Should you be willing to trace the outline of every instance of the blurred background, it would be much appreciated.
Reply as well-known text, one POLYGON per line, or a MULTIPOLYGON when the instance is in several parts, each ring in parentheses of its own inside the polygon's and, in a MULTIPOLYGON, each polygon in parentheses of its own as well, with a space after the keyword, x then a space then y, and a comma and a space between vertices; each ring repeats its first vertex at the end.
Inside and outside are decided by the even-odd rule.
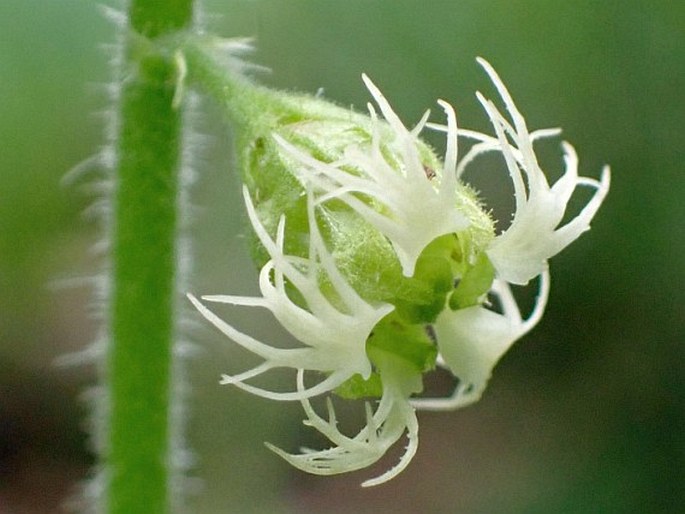
MULTIPOLYGON (((240 371, 243 355, 208 329, 195 332, 198 348, 186 371, 190 402, 187 433, 197 459, 194 474, 201 489, 188 503, 197 513, 437 513, 495 514, 676 513, 685 505, 685 311, 685 180, 682 167, 685 76, 685 4, 662 0, 471 0, 426 2, 403 0, 207 0, 208 25, 223 36, 255 36, 257 49, 251 60, 273 70, 259 79, 275 87, 312 92, 323 86, 327 98, 362 109, 368 99, 359 75, 368 72, 409 126, 440 97, 456 106, 461 127, 490 131, 473 93, 477 89, 494 98, 494 91, 473 58, 484 55, 499 71, 532 128, 561 126, 580 154, 582 175, 598 177, 602 164, 612 164, 612 188, 590 231, 552 262, 552 294, 544 321, 502 359, 481 402, 460 412, 420 414, 420 451, 407 471, 385 486, 363 491, 358 483, 393 465, 397 450, 372 469, 334 478, 311 477, 291 468, 262 446, 266 440, 292 451, 302 444, 323 445, 302 423, 299 406, 264 401, 216 384, 219 373, 240 371)), ((76 188, 59 185, 64 172, 98 150, 103 141, 101 111, 106 108, 107 58, 101 47, 113 40, 113 31, 93 1, 7 0, 0 3, 0 490, 0 514, 61 513, 60 505, 88 474, 93 461, 84 431, 86 411, 81 397, 96 375, 90 367, 56 367, 56 357, 85 347, 97 334, 88 288, 64 287, 64 282, 93 273, 98 264, 91 251, 98 229, 81 214, 92 200, 76 188)), ((198 293, 254 294, 256 273, 247 258, 241 203, 229 152, 229 132, 210 111, 199 126, 209 137, 193 192, 195 253, 190 288, 198 293)), ((247 330, 270 332, 263 320, 238 311, 231 319, 247 330)), ((505 181, 502 171, 475 184, 485 193, 507 198, 492 185, 505 181)), ((558 147, 547 145, 554 160, 551 169, 560 170, 558 147)))

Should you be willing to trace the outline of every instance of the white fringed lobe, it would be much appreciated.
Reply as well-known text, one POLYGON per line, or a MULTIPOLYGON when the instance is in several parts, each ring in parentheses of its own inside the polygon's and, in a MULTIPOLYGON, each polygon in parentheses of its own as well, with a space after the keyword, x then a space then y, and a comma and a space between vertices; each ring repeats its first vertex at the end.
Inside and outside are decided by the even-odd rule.
POLYGON ((285 216, 279 221, 276 242, 268 234, 258 218, 247 188, 243 187, 243 192, 248 213, 253 229, 271 258, 260 271, 259 283, 262 297, 249 297, 222 295, 202 296, 205 301, 268 309, 286 330, 305 346, 301 348, 287 349, 275 348, 239 331, 221 319, 192 295, 187 296, 202 315, 229 338, 264 359, 263 363, 252 369, 235 376, 224 375, 221 384, 230 384, 262 397, 278 400, 301 400, 332 390, 357 373, 367 379, 371 373, 371 364, 365 352, 366 341, 373 327, 394 308, 390 304, 370 305, 359 296, 339 272, 319 232, 314 212, 313 198, 309 194, 308 211, 310 238, 310 254, 308 259, 284 255, 285 216), (327 377, 313 387, 290 392, 275 392, 253 386, 244 382, 278 366, 282 367, 326 373, 327 377), (333 305, 320 289, 319 281, 321 272, 325 273, 344 306, 344 311, 333 305), (286 280, 300 292, 308 308, 300 307, 290 299, 286 291, 286 280))
POLYGON ((459 383, 452 396, 445 398, 424 398, 413 400, 412 405, 421 410, 451 410, 463 407, 479 400, 491 375, 493 368, 514 342, 524 336, 538 323, 542 316, 547 303, 550 285, 549 273, 545 270, 540 276, 540 290, 533 309, 527 319, 523 319, 514 297, 508 284, 500 279, 496 280, 491 291, 500 303, 503 312, 499 313, 482 306, 475 306, 453 311, 447 308, 439 315, 434 327, 440 351, 439 365, 448 369, 459 379, 459 383))
MULTIPOLYGON (((407 431, 409 443, 404 453, 397 464, 379 476, 361 483, 363 487, 371 487, 388 481, 405 469, 417 451, 418 445, 418 422, 414 411, 400 387, 396 387, 392 380, 386 380, 384 384, 383 395, 375 412, 372 412, 370 405, 366 404, 366 424, 355 437, 347 437, 338 430, 335 413, 331 400, 327 399, 328 420, 323 419, 316 413, 307 399, 301 401, 307 417, 303 424, 316 429, 335 445, 331 448, 319 451, 303 448, 300 454, 290 454, 266 442, 266 446, 299 470, 318 475, 333 475, 365 468, 377 462, 394 443, 407 431)), ((298 390, 304 390, 302 371, 298 371, 298 390)))
POLYGON ((420 133, 427 124, 428 112, 411 132, 404 126, 380 91, 364 74, 363 79, 384 117, 382 122, 369 104, 371 142, 350 144, 335 162, 322 162, 276 133, 274 137, 284 154, 294 162, 290 169, 307 190, 311 255, 306 259, 283 254, 285 219, 281 217, 275 242, 268 234, 258 218, 246 187, 243 194, 252 226, 271 259, 260 271, 261 297, 207 296, 203 300, 267 309, 306 347, 294 349, 276 349, 234 329, 192 296, 188 296, 200 313, 231 339, 264 359, 260 366, 222 380, 260 396, 281 400, 300 400, 307 416, 306 423, 328 438, 334 446, 321 451, 303 449, 301 454, 290 454, 267 443, 268 447, 295 467, 314 474, 329 475, 360 469, 376 462, 407 431, 409 444, 398 464, 380 476, 362 483, 366 486, 378 485, 394 477, 406 467, 418 448, 418 425, 414 409, 441 410, 461 408, 479 400, 497 363, 514 342, 531 330, 541 319, 550 292, 547 261, 586 231, 609 189, 610 173, 606 166, 600 180, 578 177, 578 160, 573 146, 563 141, 565 172, 550 188, 532 147, 535 140, 560 134, 557 128, 530 132, 500 78, 486 61, 478 59, 502 97, 512 121, 508 121, 489 100, 477 95, 494 128, 495 136, 457 128, 455 111, 446 101, 438 101, 447 116, 447 125, 427 125, 447 134, 447 147, 442 170, 426 169, 421 159, 420 133), (470 228, 466 214, 459 210, 458 180, 478 156, 492 151, 503 155, 514 188, 516 208, 511 226, 478 251, 486 252, 497 274, 489 294, 496 298, 502 312, 493 311, 487 303, 452 311, 447 304, 433 326, 439 351, 438 365, 450 370, 460 381, 452 397, 408 399, 419 387, 400 386, 409 379, 400 367, 379 368, 384 390, 375 412, 367 405, 366 425, 352 438, 339 432, 333 407, 329 399, 327 420, 317 414, 307 399, 332 390, 356 373, 368 379, 372 368, 365 351, 366 340, 377 322, 394 308, 387 304, 372 306, 361 299, 339 272, 319 232, 313 210, 334 199, 342 201, 391 242, 405 276, 412 277, 419 254, 437 237, 470 228), (261 389, 244 382, 278 366, 297 369, 297 391, 283 393, 261 389), (524 285, 538 276, 540 291, 531 313, 524 320, 508 284, 524 285), (596 188, 593 197, 575 218, 559 228, 569 200, 577 185, 596 188), (319 273, 325 273, 344 306, 342 310, 329 301, 319 288, 319 273), (304 296, 306 307, 295 305, 285 293, 286 280, 304 296), (304 371, 321 371, 328 376, 316 385, 305 388, 304 371), (459 161, 457 143, 459 136, 476 141, 459 161))
POLYGON ((327 163, 314 158, 305 151, 294 146, 278 135, 273 136, 285 152, 297 162, 295 172, 302 181, 313 185, 318 191, 318 204, 333 198, 340 199, 388 238, 396 253, 405 276, 412 276, 417 259, 426 246, 439 236, 460 231, 468 227, 468 220, 457 208, 457 183, 456 174, 457 152, 457 129, 455 112, 447 102, 439 101, 447 116, 447 148, 443 170, 426 170, 420 156, 418 135, 424 128, 429 112, 411 132, 405 127, 384 96, 367 76, 363 74, 363 80, 379 107, 388 125, 380 123, 372 104, 368 105, 372 121, 372 141, 370 146, 353 145, 347 148, 339 161, 327 163), (392 155, 397 162, 389 161, 382 149, 387 145, 392 151, 392 155), (365 196, 378 205, 364 201, 365 196), (392 137, 388 142, 388 127, 392 137), (349 173, 350 167, 359 173, 349 173))
MULTIPOLYGON (((499 278, 514 284, 524 285, 547 268, 547 260, 558 253, 590 228, 591 221, 608 192, 610 181, 609 167, 604 167, 600 181, 578 176, 578 159, 574 149, 568 142, 563 142, 565 169, 563 176, 550 188, 532 147, 535 138, 553 135, 558 131, 548 130, 530 134, 523 117, 516 107, 509 93, 492 66, 480 57, 478 61, 488 74, 504 102, 513 122, 513 127, 497 109, 493 102, 476 93, 495 130, 497 139, 470 131, 469 136, 474 137, 482 142, 478 153, 489 151, 499 151, 503 156, 514 185, 516 209, 512 223, 506 231, 495 238, 486 252, 497 271, 499 278), (569 199, 577 186, 587 186, 595 188, 595 194, 582 211, 572 220, 562 227, 557 228, 563 218, 569 199)), ((468 158, 475 157, 475 153, 468 158)))

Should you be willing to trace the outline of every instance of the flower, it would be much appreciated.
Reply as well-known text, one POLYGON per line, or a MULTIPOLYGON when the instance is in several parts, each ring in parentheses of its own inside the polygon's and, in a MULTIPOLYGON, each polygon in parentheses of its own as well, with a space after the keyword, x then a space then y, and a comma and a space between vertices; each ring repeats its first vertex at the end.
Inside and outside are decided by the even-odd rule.
POLYGON ((310 250, 308 259, 282 254, 286 219, 281 216, 275 241, 271 239, 258 218, 248 191, 244 186, 243 193, 249 218, 255 232, 271 258, 261 269, 259 281, 262 298, 224 295, 202 296, 205 301, 269 309, 286 330, 306 347, 287 349, 274 348, 239 331, 224 321, 189 293, 188 298, 203 316, 233 341, 264 359, 263 363, 250 370, 234 376, 223 375, 222 384, 231 384, 262 397, 279 400, 297 400, 328 392, 356 374, 368 379, 372 369, 365 350, 366 341, 373 327, 394 308, 390 304, 369 305, 349 285, 339 272, 319 232, 310 195, 308 205, 308 216, 310 232, 310 250), (306 389, 299 387, 295 392, 275 392, 253 386, 244 382, 276 367, 283 367, 329 373, 327 377, 313 387, 306 389), (340 304, 336 305, 320 290, 321 273, 327 277, 340 304), (307 307, 298 306, 288 295, 286 283, 292 285, 301 295, 307 307))
MULTIPOLYGON (((383 117, 369 104, 369 117, 354 113, 313 97, 276 92, 214 73, 214 79, 232 82, 224 89, 213 82, 209 90, 227 95, 219 98, 238 120, 244 181, 243 194, 249 219, 261 247, 259 285, 262 297, 220 295, 202 296, 202 301, 266 308, 303 347, 278 349, 233 328, 192 295, 187 295, 201 314, 233 341, 264 359, 261 365, 234 376, 223 375, 222 382, 270 399, 301 401, 306 423, 331 441, 331 448, 291 454, 270 444, 266 445, 298 469, 320 475, 343 473, 372 465, 406 433, 409 442, 397 465, 362 485, 380 485, 403 471, 418 449, 418 423, 415 410, 454 410, 479 400, 495 367, 509 348, 539 322, 546 307, 550 285, 548 260, 586 231, 609 190, 610 172, 606 166, 599 180, 578 176, 578 158, 571 144, 562 141, 565 166, 563 176, 550 186, 532 145, 539 139, 558 135, 558 128, 530 132, 504 84, 489 63, 478 58, 505 105, 510 120, 479 92, 477 96, 494 129, 494 136, 458 127, 454 108, 443 100, 437 101, 447 117, 446 125, 428 124, 428 111, 413 129, 407 129, 378 88, 366 75, 361 76, 383 117), (513 183, 516 204, 511 223, 500 235, 476 193, 460 179, 482 154, 500 153, 513 183), (339 431, 333 404, 328 397, 328 419, 316 413, 309 398, 332 391, 344 398, 378 398, 375 408, 367 401, 365 424, 354 437, 339 431), (459 384, 447 398, 420 398, 423 374, 438 365, 452 372, 459 384), (296 390, 284 392, 261 389, 246 382, 278 366, 296 370, 296 390), (539 292, 531 312, 523 318, 510 285, 526 285, 537 279, 539 292), (572 220, 561 225, 572 193, 580 186, 595 189, 591 199, 572 220), (442 160, 418 137, 426 127, 446 133, 446 153, 442 160), (324 376, 314 385, 305 387, 305 371, 324 376), (458 156, 459 138, 473 143, 463 157, 458 156)), ((213 62, 195 54, 189 62, 189 70, 213 62)))

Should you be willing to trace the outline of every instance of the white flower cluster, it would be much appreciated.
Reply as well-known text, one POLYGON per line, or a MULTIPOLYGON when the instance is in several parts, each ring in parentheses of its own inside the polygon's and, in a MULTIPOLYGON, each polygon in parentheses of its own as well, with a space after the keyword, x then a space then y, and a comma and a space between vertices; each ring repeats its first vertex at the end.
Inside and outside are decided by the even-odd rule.
POLYGON ((280 219, 275 242, 268 234, 258 217, 246 188, 243 193, 252 227, 271 258, 261 270, 259 285, 263 297, 203 296, 205 301, 266 308, 304 347, 295 349, 278 349, 238 331, 189 294, 199 312, 232 340, 265 360, 260 366, 235 376, 224 376, 223 381, 269 399, 302 401, 307 417, 305 423, 325 435, 335 445, 330 449, 293 455, 269 446, 297 468, 316 474, 327 475, 358 469, 374 463, 407 431, 410 443, 399 464, 379 477, 363 484, 372 486, 392 478, 404 468, 415 453, 418 439, 418 426, 414 409, 456 409, 479 399, 495 365, 512 344, 531 329, 543 315, 549 291, 547 261, 586 231, 609 189, 610 173, 605 167, 599 181, 578 176, 578 160, 572 145, 563 142, 565 169, 563 176, 550 187, 532 146, 537 139, 559 134, 555 128, 530 132, 503 83, 488 62, 478 59, 494 84, 507 110, 509 119, 481 94, 476 94, 494 128, 495 136, 458 128, 454 109, 445 101, 438 102, 446 114, 448 124, 427 126, 447 133, 446 153, 442 170, 427 170, 422 162, 419 134, 426 126, 428 112, 412 131, 405 127, 378 88, 364 75, 363 79, 385 120, 379 120, 374 107, 369 105, 372 127, 371 144, 351 144, 338 161, 321 162, 304 149, 274 135, 284 154, 296 164, 294 173, 306 189, 310 243, 308 259, 283 254, 285 218, 280 219), (488 295, 500 309, 489 308, 489 302, 452 311, 447 305, 433 325, 439 351, 438 364, 450 370, 460 380, 451 398, 409 399, 413 391, 395 371, 380 369, 384 392, 374 413, 367 404, 367 424, 354 438, 339 433, 331 403, 327 421, 314 412, 308 398, 331 391, 356 374, 368 379, 373 369, 364 347, 375 325, 395 308, 388 304, 372 305, 360 297, 341 274, 320 233, 315 212, 325 213, 328 200, 340 200, 390 240, 405 277, 413 276, 419 254, 437 237, 469 229, 469 219, 459 208, 457 185, 466 168, 484 153, 501 153, 514 187, 516 208, 511 225, 484 249, 497 275, 488 295), (261 389, 244 382, 278 366, 297 370, 296 391, 277 392, 261 389), (537 278, 541 289, 531 314, 523 318, 508 284, 524 285, 537 278), (595 188, 592 198, 576 217, 560 227, 569 200, 577 185, 595 188), (326 377, 313 387, 304 387, 304 371, 322 372, 326 377), (464 157, 458 159, 457 142, 460 137, 475 141, 464 157), (328 278, 338 302, 334 304, 321 290, 322 275, 328 278), (295 304, 286 290, 286 282, 298 290, 306 305, 295 304))

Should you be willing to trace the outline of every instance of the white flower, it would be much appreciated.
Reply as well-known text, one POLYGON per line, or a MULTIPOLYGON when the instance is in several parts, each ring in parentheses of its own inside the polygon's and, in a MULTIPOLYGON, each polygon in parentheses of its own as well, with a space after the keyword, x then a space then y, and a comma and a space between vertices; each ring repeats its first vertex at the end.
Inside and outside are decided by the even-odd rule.
MULTIPOLYGON (((303 399, 302 403, 307 417, 303 424, 313 427, 330 440, 335 445, 331 448, 319 451, 303 448, 301 454, 290 454, 268 443, 267 447, 282 457, 293 466, 306 472, 319 475, 332 475, 365 468, 378 461, 393 444, 407 431, 409 443, 399 462, 393 467, 379 476, 361 483, 365 487, 379 485, 391 479, 405 469, 417 451, 418 445, 418 423, 415 412, 398 382, 403 379, 389 375, 383 377, 384 386, 382 397, 374 413, 366 403, 366 424, 355 437, 349 437, 338 431, 335 413, 331 400, 327 397, 328 420, 323 419, 316 413, 307 399, 303 399)), ((303 389, 302 373, 298 371, 298 389, 303 389)))
MULTIPOLYGON (((474 139, 478 141, 457 166, 457 176, 461 175, 467 166, 475 157, 486 152, 499 152, 503 155, 514 186, 516 208, 513 220, 508 229, 494 239, 487 252, 497 272, 498 277, 511 283, 523 285, 547 268, 547 260, 558 253, 590 228, 591 221, 608 192, 610 181, 610 172, 608 166, 603 169, 600 181, 578 176, 578 159, 574 149, 568 142, 563 142, 565 169, 563 176, 550 188, 533 149, 533 142, 537 139, 558 134, 560 130, 550 129, 529 133, 525 121, 498 75, 487 61, 479 57, 478 61, 488 74, 498 91, 513 121, 513 125, 498 111, 493 102, 484 98, 482 94, 477 93, 477 97, 487 113, 496 132, 496 138, 473 131, 459 131, 460 135, 474 139), (577 186, 588 186, 596 189, 592 198, 576 217, 558 229, 571 195, 577 186)), ((449 125, 441 130, 451 131, 449 125)))
POLYGON ((259 220, 246 187, 243 192, 248 213, 253 229, 271 258, 261 270, 259 280, 262 297, 251 297, 218 295, 201 297, 206 301, 269 309, 286 330, 305 346, 301 348, 287 349, 274 348, 239 331, 221 319, 192 295, 187 296, 202 315, 229 338, 264 359, 263 363, 252 369, 235 376, 223 375, 222 384, 231 384, 262 397, 279 400, 299 400, 330 391, 357 373, 367 379, 373 371, 364 347, 372 328, 394 308, 387 304, 372 306, 362 299, 339 272, 320 234, 315 217, 312 197, 308 194, 308 213, 310 246, 308 260, 283 254, 285 218, 281 217, 278 227, 276 241, 272 240, 259 220), (276 367, 282 367, 321 372, 329 375, 316 385, 306 389, 300 387, 294 392, 279 392, 262 389, 243 382, 276 367), (336 306, 323 294, 319 286, 322 273, 326 275, 343 308, 336 306), (286 281, 299 291, 306 304, 306 309, 294 303, 286 293, 286 281))
POLYGON ((549 274, 545 270, 540 276, 540 290, 534 307, 527 319, 523 320, 516 302, 508 284, 500 279, 495 280, 491 292, 503 312, 499 313, 482 306, 475 306, 453 311, 447 308, 440 314, 434 326, 437 341, 440 352, 439 365, 447 368, 460 380, 451 398, 424 398, 413 400, 413 406, 423 410, 448 410, 463 407, 479 400, 496 364, 513 343, 532 329, 539 321, 544 313, 549 293, 549 274))
MULTIPOLYGON (((288 332, 303 344, 301 348, 281 349, 252 338, 225 322, 192 295, 187 295, 201 314, 232 340, 263 359, 256 367, 234 376, 224 375, 222 381, 266 398, 301 401, 307 417, 304 422, 328 438, 333 446, 323 450, 303 449, 300 454, 289 454, 269 443, 268 447, 298 469, 323 476, 360 469, 376 462, 406 431, 409 443, 397 466, 362 485, 382 484, 402 471, 413 457, 418 446, 418 424, 414 409, 441 410, 463 407, 480 399, 495 366, 508 349, 539 322, 545 309, 550 287, 547 261, 590 228, 591 221, 609 190, 610 170, 605 167, 599 180, 578 176, 578 159, 572 145, 563 141, 565 168, 562 177, 550 186, 533 149, 534 141, 560 133, 556 128, 530 132, 497 73, 484 59, 478 59, 499 92, 511 121, 480 93, 476 94, 494 128, 495 136, 458 128, 454 109, 441 99, 438 103, 446 113, 447 125, 427 125, 428 112, 413 130, 407 130, 377 87, 364 74, 363 79, 384 117, 381 121, 369 103, 370 120, 355 115, 353 123, 341 122, 339 108, 328 122, 324 114, 306 129, 313 132, 287 141, 293 127, 267 126, 277 143, 258 156, 252 176, 264 180, 266 190, 276 181, 273 198, 283 195, 298 217, 300 187, 306 190, 309 243, 309 256, 284 255, 285 217, 281 216, 274 240, 259 220, 246 186, 242 189, 251 225, 270 258, 259 274, 260 297, 202 296, 205 301, 268 309, 288 332), (374 228, 389 240, 395 253, 387 259, 394 265, 399 261, 404 278, 395 271, 394 282, 405 281, 397 291, 386 285, 375 267, 371 275, 356 260, 350 273, 368 290, 386 287, 383 298, 411 311, 414 291, 430 286, 432 304, 416 300, 417 305, 435 307, 421 320, 432 320, 438 354, 437 365, 449 369, 460 382, 448 398, 409 398, 421 390, 421 372, 433 363, 417 365, 410 359, 413 341, 392 335, 387 345, 368 344, 374 367, 365 346, 372 331, 391 330, 377 323, 395 308, 387 303, 373 305, 364 300, 339 271, 346 258, 337 252, 337 265, 317 226, 315 208, 334 216, 342 211, 331 204, 337 201, 346 205, 344 216, 363 218, 365 231, 374 228), (513 184, 516 205, 511 225, 496 237, 490 217, 460 178, 475 158, 489 152, 501 153, 513 184), (367 378, 381 379, 382 394, 375 411, 366 404, 366 424, 353 438, 339 432, 332 402, 328 399, 328 420, 316 414, 308 398, 331 391, 355 375, 367 378), (284 392, 263 389, 245 382, 279 366, 296 370, 296 390, 284 392), (456 238, 444 238, 445 252, 425 261, 427 267, 435 264, 439 277, 414 277, 417 259, 431 242, 446 234, 456 234, 456 238), (525 285, 537 277, 540 291, 529 315, 524 320, 509 284, 525 285), (446 154, 442 165, 418 136, 426 125, 446 133, 446 154), (561 226, 568 203, 577 186, 592 186, 594 194, 577 216, 561 226), (458 137, 475 141, 467 153, 458 160, 458 137), (324 377, 316 384, 305 388, 305 372, 316 372, 324 377), (312 155, 334 155, 332 163, 320 160, 312 155), (454 278, 462 283, 449 298, 454 278), (293 289, 298 291, 298 304, 287 293, 293 289), (259 167, 274 162, 277 167, 259 167)), ((360 238, 356 223, 345 236, 369 247, 368 239, 360 238)), ((415 319, 398 312, 398 322, 417 330, 415 319)), ((297 110, 297 101, 287 108, 297 110)))
POLYGON ((425 247, 439 236, 457 232, 468 227, 468 220, 458 209, 456 169, 457 157, 457 137, 456 116, 451 106, 442 100, 438 102, 445 111, 448 123, 447 150, 442 171, 427 169, 422 162, 418 138, 428 118, 428 111, 411 132, 405 127, 384 96, 367 76, 363 74, 363 80, 381 110, 387 125, 380 122, 372 105, 368 105, 372 121, 372 145, 349 145, 341 159, 331 163, 322 162, 301 149, 294 146, 278 135, 274 135, 279 144, 300 166, 294 171, 303 182, 310 183, 323 193, 316 201, 321 203, 333 198, 339 198, 388 238, 396 253, 405 276, 413 276, 416 261, 425 247), (387 144, 391 152, 382 151, 387 144))

